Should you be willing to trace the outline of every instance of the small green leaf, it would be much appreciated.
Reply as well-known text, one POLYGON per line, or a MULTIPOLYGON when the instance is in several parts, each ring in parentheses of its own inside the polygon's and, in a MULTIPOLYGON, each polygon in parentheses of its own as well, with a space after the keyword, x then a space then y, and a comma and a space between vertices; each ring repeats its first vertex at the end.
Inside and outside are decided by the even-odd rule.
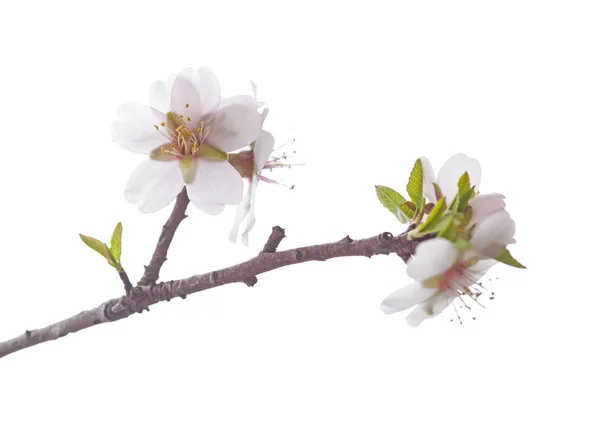
POLYGON ((398 220, 402 223, 407 223, 414 215, 414 213, 407 204, 406 206, 407 201, 403 196, 396 191, 388 187, 377 185, 375 187, 377 196, 382 205, 395 215, 398 220))
POLYGON ((108 246, 104 243, 104 250, 105 256, 110 266, 114 267, 119 273, 122 269, 122 267, 119 262, 117 262, 110 250, 108 246))
POLYGON ((445 197, 442 197, 433 208, 425 221, 416 229, 419 234, 425 233, 432 230, 438 223, 442 221, 444 212, 446 207, 445 202, 445 197))
POLYGON ((100 241, 92 237, 87 236, 80 234, 79 235, 80 237, 83 242, 88 246, 97 252, 101 255, 106 258, 106 254, 104 248, 106 245, 100 241))
POLYGON ((526 267, 517 261, 512 255, 507 248, 501 255, 496 258, 498 261, 517 268, 521 268, 526 269, 526 267))
POLYGON ((439 225, 444 225, 437 235, 437 237, 446 239, 450 241, 455 241, 457 234, 457 227, 455 222, 450 215, 439 225))
POLYGON ((121 255, 122 235, 123 227, 120 221, 116 226, 114 230, 112 235, 111 240, 110 252, 116 261, 119 265, 121 261, 121 255))
POLYGON ((406 188, 409 196, 413 203, 418 207, 422 204, 424 207, 424 203, 422 203, 423 197, 423 187, 424 183, 423 176, 423 168, 422 163, 420 158, 416 160, 416 161, 411 172, 408 183, 406 188))
POLYGON ((438 201, 442 198, 443 194, 440 187, 439 186, 436 182, 433 182, 433 185, 436 197, 436 201, 438 201))

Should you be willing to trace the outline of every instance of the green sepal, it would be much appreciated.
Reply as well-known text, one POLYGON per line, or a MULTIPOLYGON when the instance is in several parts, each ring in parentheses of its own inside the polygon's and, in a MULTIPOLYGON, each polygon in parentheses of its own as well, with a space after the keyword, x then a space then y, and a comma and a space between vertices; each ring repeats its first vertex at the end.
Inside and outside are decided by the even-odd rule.
POLYGON ((508 265, 511 266, 518 268, 526 269, 526 267, 517 261, 512 255, 509 251, 508 249, 505 249, 503 253, 495 259, 498 261, 508 265))
POLYGON ((441 229, 436 236, 439 238, 444 238, 450 241, 455 241, 457 236, 457 227, 455 222, 451 216, 447 215, 445 219, 440 223, 441 229))
POLYGON ((401 223, 405 224, 414 217, 414 211, 407 204, 407 200, 400 194, 396 191, 386 186, 376 185, 375 187, 377 196, 382 205, 392 213, 401 223))

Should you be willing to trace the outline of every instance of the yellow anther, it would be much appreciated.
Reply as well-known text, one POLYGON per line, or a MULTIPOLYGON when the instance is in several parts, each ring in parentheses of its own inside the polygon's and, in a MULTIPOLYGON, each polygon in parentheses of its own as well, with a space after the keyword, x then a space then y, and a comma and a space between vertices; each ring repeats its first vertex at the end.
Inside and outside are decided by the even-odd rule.
POLYGON ((161 122, 160 124, 163 128, 166 124, 165 122, 161 122))
POLYGON ((185 107, 188 108, 189 108, 189 103, 186 103, 185 107))
POLYGON ((157 130, 159 130, 159 127, 156 125, 152 126, 157 130))
POLYGON ((188 115, 187 120, 190 121, 191 121, 191 119, 188 115))

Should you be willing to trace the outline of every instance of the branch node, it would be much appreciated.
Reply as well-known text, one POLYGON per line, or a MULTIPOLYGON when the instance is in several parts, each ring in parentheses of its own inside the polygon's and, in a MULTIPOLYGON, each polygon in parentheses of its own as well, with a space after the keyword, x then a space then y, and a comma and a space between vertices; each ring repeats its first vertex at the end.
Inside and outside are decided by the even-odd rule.
POLYGON ((251 276, 253 277, 249 277, 243 280, 244 284, 245 284, 249 287, 253 287, 256 284, 258 280, 256 276, 251 276))
POLYGON ((25 330, 25 334, 26 338, 29 338, 31 335, 31 331, 29 330, 25 330))
POLYGON ((275 226, 272 228, 272 232, 262 250, 259 254, 272 253, 276 252, 278 246, 282 240, 285 236, 285 230, 279 226, 275 226))
POLYGON ((294 259, 297 261, 299 261, 303 260, 304 256, 304 252, 303 254, 302 250, 297 250, 294 255, 294 259))
POLYGON ((214 285, 217 279, 218 275, 216 271, 214 271, 210 273, 209 277, 209 281, 210 285, 214 285))

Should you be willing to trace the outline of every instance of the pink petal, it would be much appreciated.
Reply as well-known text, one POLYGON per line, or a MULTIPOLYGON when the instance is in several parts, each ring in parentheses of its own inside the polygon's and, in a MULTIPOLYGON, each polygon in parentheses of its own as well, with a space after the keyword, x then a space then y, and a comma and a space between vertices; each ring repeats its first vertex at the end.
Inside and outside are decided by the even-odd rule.
POLYGON ((492 214, 505 208, 506 204, 504 201, 504 195, 496 193, 490 194, 481 194, 476 196, 470 201, 473 211, 471 222, 476 224, 481 222, 492 214))

